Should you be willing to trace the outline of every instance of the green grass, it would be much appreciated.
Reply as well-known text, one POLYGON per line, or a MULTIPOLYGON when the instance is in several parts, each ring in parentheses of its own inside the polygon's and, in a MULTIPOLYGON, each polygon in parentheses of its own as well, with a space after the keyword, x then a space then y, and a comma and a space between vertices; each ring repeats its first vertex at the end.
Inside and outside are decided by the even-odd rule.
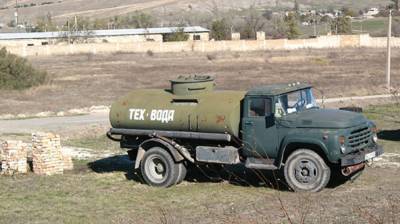
POLYGON ((20 140, 26 142, 30 142, 32 140, 32 136, 31 133, 2 133, 0 136, 0 140, 20 140))
POLYGON ((386 104, 388 105, 370 106, 366 109, 364 113, 368 119, 372 120, 377 124, 380 129, 391 129, 400 128, 400 104, 386 104))
MULTIPOLYGON (((363 20, 357 21, 359 20, 352 21, 352 26, 353 34, 365 33, 369 33, 372 36, 386 36, 387 29, 388 25, 388 18, 380 17, 376 17, 378 18, 375 18, 363 20)), ((314 35, 314 28, 311 24, 311 26, 300 26, 301 36, 300 34, 299 38, 307 38, 314 35)), ((321 24, 316 26, 317 34, 320 35, 326 35, 328 31, 329 33, 330 28, 330 24, 321 24)))
POLYGON ((74 139, 70 139, 63 141, 63 145, 84 148, 94 149, 98 151, 102 151, 106 150, 110 151, 111 150, 113 151, 118 150, 120 151, 119 143, 117 142, 112 141, 108 139, 106 135, 102 135, 98 136, 94 136, 82 138, 74 139))
POLYGON ((391 104, 389 105, 371 106, 366 109, 365 114, 368 118, 375 122, 377 126, 380 131, 379 136, 380 139, 379 142, 384 148, 385 152, 400 153, 400 104, 391 104))
MULTIPOLYGON (((307 26, 301 26, 303 25, 299 26, 301 35, 300 34, 299 38, 309 38, 310 36, 314 36, 314 27, 313 25, 307 26)), ((325 35, 329 32, 330 28, 329 24, 325 25, 326 24, 320 24, 316 26, 317 37, 318 36, 325 35)))
POLYGON ((0 222, 5 223, 21 223, 25 220, 32 222, 61 223, 107 223, 111 222, 122 223, 152 222, 158 223, 164 209, 167 213, 190 218, 192 212, 199 214, 208 214, 206 204, 231 204, 231 202, 240 200, 248 195, 261 196, 272 192, 265 188, 246 188, 234 186, 225 183, 213 184, 204 183, 192 184, 186 184, 167 189, 153 188, 146 186, 134 181, 128 180, 122 172, 99 174, 91 172, 86 174, 66 174, 62 176, 41 177, 32 175, 24 176, 19 176, 15 178, 0 177, 0 198, 1 202, 0 207, 0 222))
POLYGON ((45 118, 60 117, 69 117, 82 116, 90 114, 88 113, 79 113, 75 114, 69 114, 62 116, 57 116, 56 114, 45 116, 27 115, 29 116, 24 117, 20 117, 16 116, 11 118, 4 119, 0 119, 0 121, 3 120, 25 120, 41 118, 45 118))
POLYGON ((326 9, 331 7, 335 9, 339 9, 342 7, 348 7, 356 11, 360 9, 363 9, 367 7, 376 7, 381 5, 383 6, 387 5, 391 2, 390 1, 384 0, 371 0, 353 1, 333 0, 315 0, 311 1, 298 1, 299 3, 311 6, 313 8, 326 10, 326 9))
POLYGON ((384 36, 387 31, 387 25, 388 19, 386 18, 372 18, 374 19, 369 19, 361 21, 353 21, 352 24, 353 33, 369 33, 374 36, 378 35, 382 36, 383 35, 384 36))

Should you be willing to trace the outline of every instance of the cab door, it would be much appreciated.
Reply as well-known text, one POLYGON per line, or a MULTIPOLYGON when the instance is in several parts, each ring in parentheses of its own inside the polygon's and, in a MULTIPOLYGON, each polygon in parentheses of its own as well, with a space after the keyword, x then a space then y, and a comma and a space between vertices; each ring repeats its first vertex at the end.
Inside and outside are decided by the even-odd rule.
POLYGON ((273 99, 271 98, 259 96, 255 96, 253 97, 247 97, 245 98, 242 122, 242 134, 244 146, 244 155, 250 157, 254 157, 275 158, 277 155, 278 137, 277 128, 275 123, 275 119, 273 111, 273 99))

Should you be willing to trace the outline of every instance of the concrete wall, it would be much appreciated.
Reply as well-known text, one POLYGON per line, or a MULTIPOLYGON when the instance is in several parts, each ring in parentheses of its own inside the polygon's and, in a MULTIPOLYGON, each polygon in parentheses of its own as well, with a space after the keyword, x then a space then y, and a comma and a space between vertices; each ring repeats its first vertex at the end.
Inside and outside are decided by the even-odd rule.
MULTIPOLYGON (((163 34, 150 34, 148 35, 138 35, 120 36, 98 37, 93 38, 81 39, 80 42, 91 43, 119 43, 121 44, 126 43, 147 42, 145 41, 156 42, 163 42, 163 34)), ((20 46, 20 47, 27 46, 37 46, 49 44, 54 45, 66 44, 68 42, 65 37, 64 39, 35 39, 13 40, 0 40, 0 45, 5 46, 15 47, 20 46)), ((194 36, 195 37, 202 41, 209 41, 209 33, 188 33, 189 37, 189 41, 195 40, 194 36)))
POLYGON ((190 41, 195 40, 195 36, 197 36, 198 39, 197 40, 206 41, 210 40, 209 39, 209 33, 190 33, 188 34, 189 36, 188 40, 190 41))
MULTIPOLYGON (((382 48, 386 47, 386 38, 373 38, 368 35, 346 35, 342 36, 322 36, 317 38, 292 40, 283 39, 273 40, 243 40, 221 41, 196 41, 174 42, 126 42, 90 43, 85 44, 61 45, 32 46, 10 45, 6 48, 11 52, 23 56, 60 55, 86 53, 91 53, 95 54, 100 53, 125 52, 141 52, 152 51, 156 53, 169 52, 178 52, 187 51, 206 52, 229 51, 246 51, 269 50, 291 50, 309 48, 314 48, 318 49, 325 48, 367 47, 382 48)), ((400 47, 400 38, 392 38, 392 47, 400 47)))

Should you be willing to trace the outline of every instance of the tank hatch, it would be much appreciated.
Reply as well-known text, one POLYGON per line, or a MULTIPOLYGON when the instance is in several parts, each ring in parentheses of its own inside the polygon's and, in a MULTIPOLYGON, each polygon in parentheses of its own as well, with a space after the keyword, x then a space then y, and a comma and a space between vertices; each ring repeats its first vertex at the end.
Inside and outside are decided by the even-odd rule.
POLYGON ((210 76, 206 75, 202 76, 197 75, 193 76, 180 76, 176 79, 172 80, 170 80, 172 93, 176 95, 192 95, 213 91, 215 86, 214 78, 210 76))

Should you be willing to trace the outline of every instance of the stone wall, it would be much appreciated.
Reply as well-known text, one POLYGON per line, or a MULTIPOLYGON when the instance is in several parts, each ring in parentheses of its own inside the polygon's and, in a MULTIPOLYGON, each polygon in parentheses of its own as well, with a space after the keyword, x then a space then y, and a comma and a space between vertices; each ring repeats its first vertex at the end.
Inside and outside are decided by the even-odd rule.
POLYGON ((27 173, 28 169, 27 156, 27 145, 25 144, 21 141, 5 141, 1 144, 0 155, 0 160, 1 166, 0 173, 4 175, 12 175, 20 173, 20 174, 27 173))

